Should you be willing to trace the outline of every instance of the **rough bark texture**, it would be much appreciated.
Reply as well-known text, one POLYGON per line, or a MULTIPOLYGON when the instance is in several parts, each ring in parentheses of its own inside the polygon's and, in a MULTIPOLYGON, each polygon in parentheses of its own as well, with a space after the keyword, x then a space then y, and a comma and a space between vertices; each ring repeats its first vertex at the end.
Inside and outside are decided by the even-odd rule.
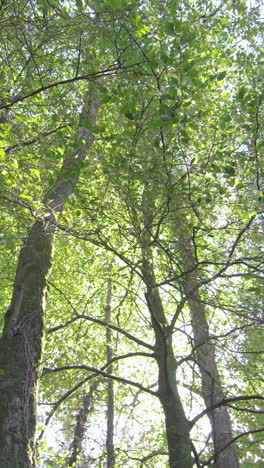
POLYGON ((144 216, 144 229, 141 240, 142 258, 142 276, 147 287, 146 298, 149 311, 156 340, 155 345, 155 351, 159 374, 158 381, 159 386, 158 389, 159 398, 164 411, 169 457, 169 464, 170 468, 191 468, 193 465, 191 453, 191 444, 189 430, 189 423, 186 418, 179 394, 177 390, 176 375, 176 361, 174 356, 170 334, 168 333, 169 329, 162 303, 158 288, 155 287, 156 283, 155 272, 154 273, 152 251, 150 246, 152 239, 150 234, 153 225, 151 194, 148 198, 148 189, 146 184, 143 196, 142 205, 142 209, 144 216))
POLYGON ((45 302, 47 291, 47 280, 51 270, 54 232, 56 219, 56 213, 62 211, 65 203, 74 190, 79 178, 80 168, 80 162, 84 160, 88 150, 93 141, 92 132, 82 127, 83 120, 89 119, 91 123, 95 124, 98 105, 95 90, 92 90, 88 95, 80 117, 79 146, 75 154, 66 154, 61 171, 53 187, 44 200, 46 211, 45 217, 36 220, 20 253, 10 308, 6 313, 3 333, 0 344, 0 468, 30 468, 35 466, 36 393, 43 349, 45 302))
MULTIPOLYGON (((181 235, 179 241, 181 248, 181 255, 185 271, 190 271, 186 275, 182 283, 183 288, 187 298, 191 315, 192 327, 196 349, 195 356, 200 369, 203 398, 207 409, 223 400, 225 396, 221 383, 221 379, 217 367, 214 349, 210 336, 207 320, 205 307, 201 299, 198 288, 199 282, 195 272, 195 261, 190 240, 181 235)), ((226 449, 222 450, 233 439, 231 423, 227 408, 222 406, 209 412, 208 414, 211 424, 215 456, 215 468, 239 468, 239 463, 234 445, 229 445, 226 449)))
POLYGON ((46 231, 42 221, 37 221, 32 228, 27 241, 20 255, 14 286, 13 295, 10 307, 5 317, 5 325, 3 335, 0 344, 0 365, 2 372, 0 376, 0 467, 29 467, 34 466, 34 442, 36 411, 36 392, 43 345, 44 315, 47 278, 50 270, 52 258, 52 234, 46 231))

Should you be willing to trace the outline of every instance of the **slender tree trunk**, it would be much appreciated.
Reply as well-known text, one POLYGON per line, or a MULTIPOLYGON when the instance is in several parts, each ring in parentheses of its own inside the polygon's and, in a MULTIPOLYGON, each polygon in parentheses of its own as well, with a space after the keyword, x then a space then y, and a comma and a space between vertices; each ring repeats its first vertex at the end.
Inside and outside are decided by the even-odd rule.
MULTIPOLYGON (((114 391, 113 380, 109 378, 107 381, 107 435, 106 440, 107 462, 107 468, 114 468, 115 464, 114 437, 114 391)), ((112 264, 110 264, 109 269, 109 277, 107 283, 107 294, 105 312, 105 318, 107 324, 111 324, 111 310, 112 288, 112 264)), ((107 362, 111 361, 113 357, 112 340, 112 330, 108 327, 106 327, 106 354, 107 362)), ((108 368, 108 372, 111 374, 113 370, 112 363, 108 368)))
POLYGON ((56 214, 64 209, 65 203, 74 190, 79 178, 81 162, 85 159, 88 150, 93 141, 92 133, 81 125, 88 118, 93 126, 96 119, 98 104, 94 87, 87 95, 83 110, 80 116, 79 141, 78 149, 75 154, 66 154, 60 173, 54 185, 45 198, 44 203, 46 211, 46 215, 36 220, 20 253, 10 308, 6 313, 3 333, 0 344, 0 468, 30 468, 35 466, 36 393, 40 371, 44 344, 44 318, 46 305, 47 285, 47 279, 50 273, 52 264, 53 241, 55 228, 56 214))
MULTIPOLYGON (((199 366, 201 377, 203 398, 207 409, 223 400, 225 396, 221 383, 221 379, 218 370, 215 355, 214 346, 210 338, 209 330, 204 303, 202 301, 198 290, 199 282, 195 272, 195 268, 196 264, 192 246, 187 233, 186 236, 180 233, 179 241, 184 269, 188 272, 182 282, 183 289, 188 299, 188 303, 191 315, 192 326, 196 350, 195 355, 199 366)), ((230 445, 223 450, 222 449, 229 444, 233 437, 231 423, 227 408, 223 406, 208 412, 208 415, 211 423, 215 457, 215 468, 238 468, 239 464, 236 452, 235 445, 230 445)), ((183 225, 181 222, 181 232, 183 232, 183 225)))
POLYGON ((98 385, 100 384, 100 380, 98 378, 91 386, 89 391, 84 396, 76 417, 76 422, 73 439, 70 446, 70 455, 68 458, 67 464, 69 467, 76 466, 78 456, 82 450, 82 444, 84 439, 86 428, 86 424, 89 414, 92 410, 93 406, 93 401, 94 393, 97 389, 98 385))
POLYGON ((169 453, 169 462, 170 468, 190 468, 193 466, 191 452, 191 445, 189 431, 189 423, 186 418, 182 404, 177 390, 176 377, 176 361, 174 355, 170 336, 167 333, 168 328, 160 296, 158 290, 154 287, 155 279, 151 265, 144 262, 142 273, 148 289, 146 296, 156 340, 155 347, 156 359, 158 366, 159 375, 158 380, 159 385, 158 390, 159 397, 165 416, 166 433, 169 453))
POLYGON ((151 198, 152 194, 148 192, 148 187, 146 182, 142 203, 142 209, 144 216, 144 231, 141 238, 142 260, 142 275, 147 288, 146 297, 156 341, 155 346, 156 359, 159 373, 158 382, 158 392, 160 401, 164 411, 169 457, 169 462, 170 468, 191 468, 193 465, 191 453, 191 444, 189 430, 190 430, 189 423, 185 415, 181 400, 177 390, 176 375, 176 362, 173 351, 171 337, 169 333, 169 329, 158 288, 156 286, 156 280, 153 265, 153 258, 152 251, 150 246, 152 239, 150 235, 153 221, 152 216, 153 208, 151 198))

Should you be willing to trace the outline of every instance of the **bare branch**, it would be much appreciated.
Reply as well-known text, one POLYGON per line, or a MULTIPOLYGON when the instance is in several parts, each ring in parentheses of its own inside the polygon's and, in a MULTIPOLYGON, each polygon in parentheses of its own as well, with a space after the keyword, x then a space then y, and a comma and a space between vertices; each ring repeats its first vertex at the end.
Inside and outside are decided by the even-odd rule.
POLYGON ((127 379, 116 376, 95 368, 91 366, 81 365, 73 365, 71 366, 63 366, 58 368, 50 369, 44 369, 46 374, 49 373, 53 373, 65 370, 78 369, 83 370, 87 370, 93 372, 97 375, 102 375, 103 377, 110 378, 112 379, 135 387, 138 388, 144 392, 148 393, 156 397, 158 396, 157 392, 151 390, 143 386, 142 385, 127 379))
POLYGON ((135 342, 141 346, 145 347, 153 351, 155 348, 151 345, 135 337, 121 328, 117 326, 109 324, 108 324, 104 321, 100 319, 98 319, 85 315, 78 315, 79 318, 82 318, 98 324, 105 327, 108 327, 116 331, 117 331, 125 336, 129 339, 135 342))
POLYGON ((204 410, 195 417, 190 423, 191 427, 193 427, 199 419, 205 415, 209 412, 219 407, 227 405, 229 406, 228 404, 236 401, 240 401, 259 400, 264 401, 264 397, 263 397, 259 395, 254 395, 252 396, 242 396, 225 399, 219 402, 204 410))
POLYGON ((222 448, 216 452, 205 462, 200 465, 203 466, 210 466, 211 462, 218 456, 218 454, 225 450, 225 449, 239 439, 250 434, 261 433, 259 432, 264 432, 264 427, 261 427, 263 428, 247 431, 242 433, 235 437, 227 444, 222 448))

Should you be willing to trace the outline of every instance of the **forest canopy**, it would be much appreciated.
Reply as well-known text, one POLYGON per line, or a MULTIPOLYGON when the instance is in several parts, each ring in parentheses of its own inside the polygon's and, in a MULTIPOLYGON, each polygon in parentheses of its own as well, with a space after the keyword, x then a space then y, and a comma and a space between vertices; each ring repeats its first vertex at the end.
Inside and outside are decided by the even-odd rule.
POLYGON ((0 468, 66 467, 233 468, 263 467, 264 396, 263 379, 263 165, 263 6, 261 1, 141 0, 1 0, 0 7, 0 211, 1 318, 0 361, 0 468))

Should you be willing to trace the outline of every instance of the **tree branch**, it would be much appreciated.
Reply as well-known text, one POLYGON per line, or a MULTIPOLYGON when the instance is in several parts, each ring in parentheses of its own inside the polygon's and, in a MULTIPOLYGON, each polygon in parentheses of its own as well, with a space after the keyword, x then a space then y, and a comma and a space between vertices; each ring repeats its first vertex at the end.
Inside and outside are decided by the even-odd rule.
POLYGON ((86 370, 93 372, 97 375, 102 375, 103 377, 110 378, 119 382, 133 386, 139 389, 156 397, 158 396, 157 392, 150 390, 147 388, 136 382, 110 374, 101 370, 96 369, 95 367, 83 365, 74 365, 70 366, 63 366, 59 368, 51 369, 49 369, 45 368, 45 374, 59 372, 59 371, 75 369, 86 370))
POLYGON ((88 316, 84 315, 78 315, 79 318, 82 318, 98 324, 105 327, 108 327, 114 330, 119 332, 125 336, 129 339, 135 342, 141 346, 145 347, 153 351, 155 350, 155 347, 135 337, 121 328, 117 326, 109 324, 108 325, 105 321, 88 316))
POLYGON ((264 401, 264 397, 263 397, 259 395, 255 395, 251 396, 242 396, 230 398, 222 400, 208 408, 204 410, 200 413, 191 421, 190 422, 191 428, 195 425, 198 420, 211 411, 217 408, 228 404, 236 401, 240 401, 259 400, 264 401))
POLYGON ((15 103, 22 102, 27 99, 34 96, 42 93, 43 92, 58 86, 80 81, 88 81, 97 78, 106 76, 110 76, 115 74, 120 70, 124 71, 128 69, 141 64, 141 63, 136 63, 125 67, 121 67, 120 64, 115 63, 108 68, 92 73, 79 76, 75 76, 64 80, 59 80, 55 82, 48 84, 36 89, 28 94, 23 96, 19 95, 15 96, 15 97, 10 103, 0 106, 0 110, 5 109, 11 108, 15 103))
POLYGON ((235 437, 227 444, 219 450, 212 455, 207 461, 202 463, 201 466, 210 466, 211 462, 218 456, 218 454, 225 450, 225 449, 239 439, 247 435, 252 434, 263 432, 264 432, 264 427, 261 427, 263 428, 247 431, 235 437))

